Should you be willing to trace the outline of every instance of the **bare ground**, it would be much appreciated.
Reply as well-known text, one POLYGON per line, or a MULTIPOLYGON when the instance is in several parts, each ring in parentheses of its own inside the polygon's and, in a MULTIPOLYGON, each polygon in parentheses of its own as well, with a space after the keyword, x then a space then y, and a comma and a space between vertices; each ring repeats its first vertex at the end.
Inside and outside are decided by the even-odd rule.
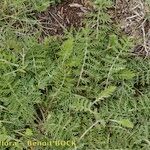
POLYGON ((76 29, 81 27, 83 24, 83 22, 82 21, 85 16, 86 13, 90 11, 90 5, 88 1, 86 0, 65 0, 59 4, 55 6, 49 6, 45 12, 38 13, 37 12, 36 17, 39 21, 43 29, 43 33, 42 31, 43 36, 50 35, 61 35, 70 28, 72 27, 76 28, 76 29))

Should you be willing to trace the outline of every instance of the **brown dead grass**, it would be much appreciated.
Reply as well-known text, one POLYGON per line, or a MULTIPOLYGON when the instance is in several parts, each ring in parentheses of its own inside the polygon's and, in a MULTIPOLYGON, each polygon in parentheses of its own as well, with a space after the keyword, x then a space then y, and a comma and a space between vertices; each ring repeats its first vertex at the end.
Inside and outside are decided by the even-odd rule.
POLYGON ((133 38, 135 42, 134 53, 141 56, 150 56, 150 21, 147 16, 150 12, 150 8, 147 3, 143 0, 116 0, 115 11, 115 16, 114 16, 117 23, 120 24, 122 31, 133 38))

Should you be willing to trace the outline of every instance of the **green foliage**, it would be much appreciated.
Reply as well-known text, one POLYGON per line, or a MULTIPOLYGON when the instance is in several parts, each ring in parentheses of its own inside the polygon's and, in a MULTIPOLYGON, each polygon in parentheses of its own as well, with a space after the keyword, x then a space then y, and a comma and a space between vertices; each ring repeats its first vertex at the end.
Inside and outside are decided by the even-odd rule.
POLYGON ((132 128, 134 127, 133 123, 131 121, 127 119, 124 119, 118 122, 118 123, 125 127, 132 128))
MULTIPOLYGON (((23 4, 27 1, 13 1, 1 1, 0 5, 4 7, 1 11, 0 17, 4 17, 9 12, 7 7, 12 3, 12 13, 14 16, 16 9, 19 13, 24 9, 23 13, 9 19, 8 22, 3 18, 0 22, 0 26, 3 32, 0 35, 0 132, 0 141, 16 141, 17 145, 8 149, 32 149, 26 144, 28 140, 42 140, 46 141, 53 140, 72 140, 76 141, 76 147, 61 147, 58 149, 77 149, 81 150, 88 149, 141 149, 145 150, 149 149, 149 116, 150 105, 149 101, 150 97, 150 60, 137 57, 133 57, 130 50, 132 46, 132 42, 129 38, 122 35, 112 26, 110 17, 106 12, 108 7, 112 5, 111 1, 103 0, 96 0, 97 12, 89 14, 85 27, 79 31, 74 33, 67 33, 60 39, 56 37, 46 37, 42 43, 38 42, 37 38, 40 33, 36 33, 32 35, 27 34, 28 26, 33 27, 34 21, 25 20, 27 27, 23 32, 18 29, 11 26, 14 20, 18 19, 24 20, 27 12, 27 5, 23 4)), ((47 2, 38 1, 30 4, 31 10, 36 8, 43 9, 43 7, 47 2), (40 4, 44 5, 41 8, 40 4)), ((50 149, 48 146, 43 149, 50 149)), ((5 147, 1 147, 0 149, 5 149, 5 147)), ((41 146, 35 149, 41 149, 41 146)))

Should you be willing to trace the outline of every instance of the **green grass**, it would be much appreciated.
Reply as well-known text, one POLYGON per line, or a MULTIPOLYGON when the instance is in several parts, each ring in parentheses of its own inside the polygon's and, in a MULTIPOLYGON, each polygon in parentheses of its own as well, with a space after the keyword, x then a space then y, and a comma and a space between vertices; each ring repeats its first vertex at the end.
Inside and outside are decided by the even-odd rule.
MULTIPOLYGON (((73 31, 68 32, 61 39, 57 37, 48 37, 44 39, 43 43, 39 43, 37 39, 40 34, 39 30, 31 33, 28 30, 34 29, 34 25, 38 25, 37 21, 29 15, 32 10, 36 10, 40 11, 46 8, 48 1, 43 2, 31 0, 2 0, 0 3, 0 38, 0 135, 0 141, 4 141, 17 142, 16 146, 10 146, 8 149, 12 150, 31 149, 27 144, 28 140, 34 141, 67 140, 75 141, 76 144, 71 147, 58 146, 50 147, 36 147, 35 150, 45 149, 46 150, 62 150, 75 150, 120 149, 125 149, 146 150, 150 149, 150 136, 149 132, 150 128, 150 102, 150 62, 148 58, 137 57, 131 54, 132 39, 121 34, 112 24, 109 16, 106 12, 107 8, 112 5, 111 1, 105 0, 97 0, 97 13, 92 13, 86 21, 86 26, 77 32, 73 31), (13 26, 16 22, 21 24, 21 28, 13 26)), ((6 149, 6 147, 0 146, 1 150, 6 149)))

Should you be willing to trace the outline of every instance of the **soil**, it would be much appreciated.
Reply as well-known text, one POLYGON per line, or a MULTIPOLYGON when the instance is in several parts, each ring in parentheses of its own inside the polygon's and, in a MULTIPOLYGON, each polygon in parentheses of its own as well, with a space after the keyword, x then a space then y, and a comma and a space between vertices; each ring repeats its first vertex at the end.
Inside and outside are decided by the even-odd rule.
POLYGON ((83 20, 87 12, 91 11, 91 8, 89 4, 88 0, 65 0, 61 2, 61 3, 54 6, 49 6, 46 11, 40 13, 36 13, 36 17, 39 21, 40 25, 42 29, 42 35, 43 37, 49 35, 61 35, 66 31, 72 27, 78 29, 83 26, 83 20))

